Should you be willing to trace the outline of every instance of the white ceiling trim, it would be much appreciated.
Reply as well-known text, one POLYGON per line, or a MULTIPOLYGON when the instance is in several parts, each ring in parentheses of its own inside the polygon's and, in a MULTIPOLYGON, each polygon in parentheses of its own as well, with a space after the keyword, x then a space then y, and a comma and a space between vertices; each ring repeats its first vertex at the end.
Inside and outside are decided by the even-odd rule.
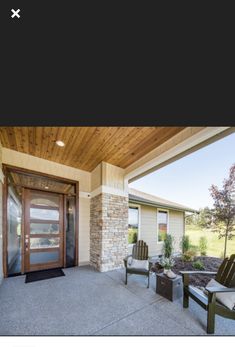
POLYGON ((188 127, 181 132, 170 139, 157 148, 153 150, 143 157, 138 160, 134 163, 129 166, 125 169, 125 179, 131 182, 146 174, 154 170, 158 166, 184 152, 190 149, 214 136, 226 130, 230 129, 230 127, 213 127, 193 128, 188 127), (178 142, 181 137, 182 141, 178 142))

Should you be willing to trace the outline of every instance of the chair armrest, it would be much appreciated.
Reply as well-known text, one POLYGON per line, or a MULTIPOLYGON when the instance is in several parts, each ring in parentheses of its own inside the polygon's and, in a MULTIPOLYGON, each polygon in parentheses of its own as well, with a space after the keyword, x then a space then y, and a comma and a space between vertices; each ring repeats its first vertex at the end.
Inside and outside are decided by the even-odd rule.
POLYGON ((149 263, 153 265, 159 262, 159 259, 153 259, 152 257, 148 257, 148 259, 149 263))
POLYGON ((130 257, 132 257, 132 255, 129 255, 127 256, 123 259, 125 267, 127 267, 127 262, 130 257))
POLYGON ((184 287, 188 287, 189 285, 189 275, 197 274, 206 275, 216 275, 217 273, 218 272, 202 271, 180 271, 179 273, 182 275, 183 279, 183 283, 184 287))
POLYGON ((230 288, 214 287, 206 287, 205 289, 210 293, 221 293, 226 292, 224 293, 229 292, 235 292, 235 288, 230 288))
POLYGON ((197 274, 208 275, 216 275, 217 273, 218 272, 204 271, 180 271, 179 273, 183 275, 197 274))

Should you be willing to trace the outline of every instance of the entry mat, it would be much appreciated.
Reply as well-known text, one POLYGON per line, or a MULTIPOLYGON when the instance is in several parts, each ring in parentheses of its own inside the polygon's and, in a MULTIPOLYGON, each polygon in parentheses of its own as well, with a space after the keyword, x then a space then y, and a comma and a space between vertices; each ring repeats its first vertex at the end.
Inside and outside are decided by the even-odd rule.
POLYGON ((28 273, 26 274, 25 283, 28 283, 43 280, 57 277, 64 276, 66 276, 61 268, 55 268, 57 269, 42 270, 34 272, 28 273))

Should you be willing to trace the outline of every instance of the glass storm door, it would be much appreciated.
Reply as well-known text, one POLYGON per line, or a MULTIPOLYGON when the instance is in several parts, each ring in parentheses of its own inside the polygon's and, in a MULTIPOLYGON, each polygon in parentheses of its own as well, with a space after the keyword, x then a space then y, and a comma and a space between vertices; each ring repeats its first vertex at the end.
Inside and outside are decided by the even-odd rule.
POLYGON ((24 245, 24 271, 27 272, 47 269, 59 267, 63 267, 63 195, 54 193, 25 189, 25 222, 24 245))

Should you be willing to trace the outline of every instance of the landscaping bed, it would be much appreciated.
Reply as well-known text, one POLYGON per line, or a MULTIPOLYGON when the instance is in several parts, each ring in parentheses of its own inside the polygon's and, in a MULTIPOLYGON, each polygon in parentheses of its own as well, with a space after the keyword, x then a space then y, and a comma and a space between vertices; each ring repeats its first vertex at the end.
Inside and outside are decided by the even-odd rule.
MULTIPOLYGON (((183 261, 181 257, 174 257, 175 263, 171 270, 177 274, 181 271, 196 271, 198 270, 193 267, 193 263, 196 261, 201 261, 204 265, 204 270, 207 271, 217 271, 219 267, 222 262, 222 259, 220 258, 205 256, 198 256, 194 258, 194 261, 183 261)), ((205 287, 207 284, 214 276, 202 275, 190 275, 190 284, 195 285, 193 286, 205 287)), ((163 270, 159 264, 157 264, 152 267, 151 271, 159 273, 159 272, 163 272, 163 270)))

